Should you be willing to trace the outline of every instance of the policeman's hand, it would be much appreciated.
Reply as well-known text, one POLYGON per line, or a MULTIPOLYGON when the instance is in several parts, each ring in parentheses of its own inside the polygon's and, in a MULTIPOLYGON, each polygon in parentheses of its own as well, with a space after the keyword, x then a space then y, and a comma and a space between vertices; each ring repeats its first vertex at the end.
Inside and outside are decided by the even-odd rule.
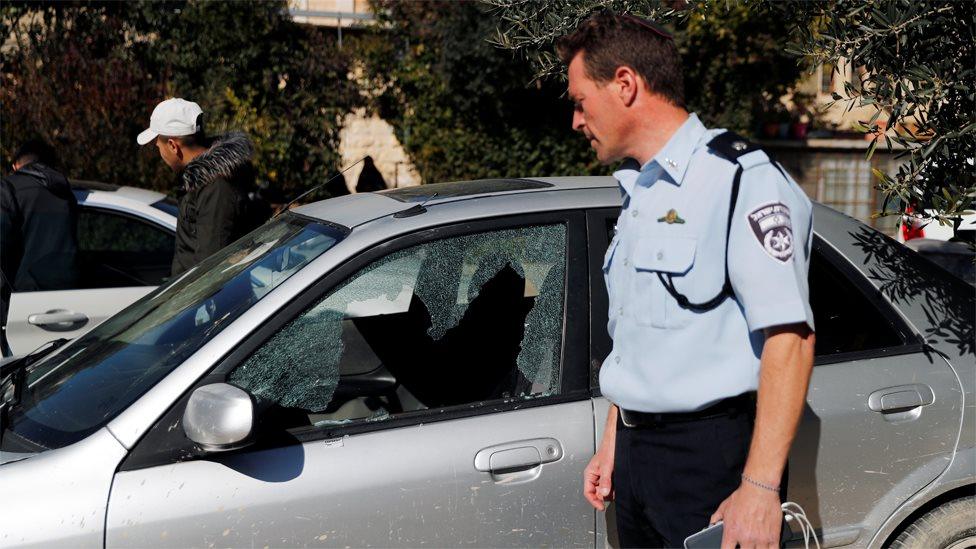
POLYGON ((613 500, 613 489, 611 480, 614 462, 614 448, 610 444, 608 449, 604 443, 583 471, 584 480, 583 493, 588 502, 596 509, 600 511, 605 510, 605 501, 613 500))
POLYGON ((743 482, 738 489, 724 501, 710 519, 710 524, 720 520, 724 521, 722 549, 735 549, 737 545, 744 549, 759 548, 778 548, 780 544, 780 537, 782 522, 782 512, 778 493, 743 482))

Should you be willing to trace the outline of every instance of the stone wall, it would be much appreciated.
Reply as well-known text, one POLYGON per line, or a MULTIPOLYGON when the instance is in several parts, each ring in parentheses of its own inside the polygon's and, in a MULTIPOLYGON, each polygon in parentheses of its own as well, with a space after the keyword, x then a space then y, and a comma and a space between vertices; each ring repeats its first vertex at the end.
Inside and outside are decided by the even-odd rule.
MULTIPOLYGON (((389 188, 420 185, 421 180, 389 124, 377 116, 370 116, 361 110, 346 117, 340 136, 341 141, 339 151, 342 161, 342 166, 346 167, 368 155, 372 157, 377 167, 383 176, 389 188)), ((361 164, 350 169, 346 174, 345 178, 351 192, 355 192, 355 186, 362 168, 361 164)))

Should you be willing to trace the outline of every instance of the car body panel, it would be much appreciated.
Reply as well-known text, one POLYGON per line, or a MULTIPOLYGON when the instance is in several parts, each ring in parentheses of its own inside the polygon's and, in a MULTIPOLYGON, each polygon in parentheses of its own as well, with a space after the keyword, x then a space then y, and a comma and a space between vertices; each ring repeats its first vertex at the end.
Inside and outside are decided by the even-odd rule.
MULTIPOLYGON (((32 292, 16 292, 11 295, 7 327, 7 339, 14 355, 23 355, 51 340, 64 337, 70 339, 76 338, 151 291, 155 286, 133 286, 131 287, 72 289, 32 292), (58 313, 76 318, 76 322, 40 325, 45 318, 39 315, 58 313)), ((137 218, 175 236, 176 217, 151 205, 167 198, 163 193, 130 187, 118 187, 97 183, 72 181, 73 189, 81 209, 90 211, 99 210, 114 212, 137 218)))
POLYGON ((365 433, 270 450, 237 452, 230 455, 118 473, 113 487, 107 522, 106 548, 216 545, 243 546, 475 546, 512 547, 529 545, 568 547, 594 546, 594 514, 579 494, 579 474, 592 452, 592 410, 588 400, 365 433), (475 455, 487 446, 536 438, 558 439, 564 453, 562 459, 526 471, 496 475, 475 470, 475 455))
MULTIPOLYGON (((432 539, 419 536, 434 530, 444 531, 439 545, 522 545, 527 544, 602 545, 615 539, 603 516, 589 508, 580 493, 580 475, 602 434, 608 402, 603 397, 349 435, 271 450, 240 451, 198 460, 118 472, 109 505, 107 543, 114 546, 229 544, 312 545, 419 545, 432 539), (473 468, 479 433, 495 438, 488 445, 533 437, 557 437, 567 451, 560 461, 540 466, 538 479, 497 484, 473 468), (489 494, 515 498, 508 507, 498 509, 489 494)), ((791 457, 790 490, 815 522, 824 521, 827 545, 878 546, 916 508, 933 496, 972 480, 973 449, 972 379, 976 378, 976 360, 964 337, 973 320, 946 318, 948 313, 972 310, 972 297, 940 284, 925 288, 931 273, 915 265, 920 259, 893 251, 893 241, 841 214, 816 205, 814 231, 843 256, 851 268, 865 276, 877 296, 893 303, 893 313, 926 343, 889 356, 862 356, 816 366, 804 420, 791 457), (893 418, 869 410, 869 394, 881 388, 918 383, 930 387, 934 401, 893 418)), ((486 196, 432 197, 405 217, 392 215, 419 206, 376 194, 341 197, 301 207, 295 212, 352 228, 347 237, 278 286, 198 350, 103 429, 130 450, 190 388, 272 316, 346 261, 395 237, 448 224, 536 212, 620 207, 621 195, 614 179, 604 178, 543 179, 556 187, 486 196)), ((0 467, 0 485, 17 466, 27 479, 72 459, 73 451, 87 451, 91 437, 73 446, 0 467)), ((33 530, 59 530, 60 511, 33 522, 33 530)), ((110 482, 98 472, 92 482, 105 482, 103 497, 107 497, 110 482)), ((40 493, 30 496, 36 510, 46 498, 40 493)), ((52 485, 41 485, 48 499, 57 497, 52 485)), ((104 460, 115 470, 119 449, 104 460)), ((71 352, 71 343, 57 352, 71 352)))
POLYGON ((822 546, 833 547, 866 542, 900 503, 931 482, 948 467, 958 433, 958 412, 962 397, 953 372, 943 360, 929 361, 922 352, 912 354, 819 365, 814 368, 805 409, 789 459, 788 499, 802 505, 814 527, 822 528, 822 546), (935 402, 900 413, 884 414, 869 409, 868 402, 870 394, 884 388, 925 384, 935 393, 935 402))
POLYGON ((116 468, 127 452, 106 429, 101 429, 76 444, 0 466, 0 487, 4 496, 0 502, 0 547, 102 547, 104 539, 104 523, 110 488, 116 468))

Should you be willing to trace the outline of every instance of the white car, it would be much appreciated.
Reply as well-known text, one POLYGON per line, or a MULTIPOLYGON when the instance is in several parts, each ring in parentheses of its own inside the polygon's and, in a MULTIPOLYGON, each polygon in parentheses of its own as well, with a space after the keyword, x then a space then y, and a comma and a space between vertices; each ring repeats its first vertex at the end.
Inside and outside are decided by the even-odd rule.
POLYGON ((169 277, 174 250, 177 215, 177 202, 161 193, 138 188, 85 181, 72 180, 71 184, 79 205, 78 236, 78 254, 80 277, 78 287, 48 291, 13 292, 11 299, 7 328, 8 343, 14 355, 22 355, 53 339, 77 337, 154 289, 169 277))
MULTIPOLYGON (((897 240, 904 243, 919 238, 947 241, 954 237, 953 227, 949 225, 944 225, 935 220, 925 219, 910 214, 902 216, 901 228, 896 235, 897 240)), ((967 234, 972 235, 976 230, 976 211, 962 214, 958 230, 960 234, 955 236, 963 237, 967 234)), ((932 216, 935 212, 931 210, 926 210, 932 216)))

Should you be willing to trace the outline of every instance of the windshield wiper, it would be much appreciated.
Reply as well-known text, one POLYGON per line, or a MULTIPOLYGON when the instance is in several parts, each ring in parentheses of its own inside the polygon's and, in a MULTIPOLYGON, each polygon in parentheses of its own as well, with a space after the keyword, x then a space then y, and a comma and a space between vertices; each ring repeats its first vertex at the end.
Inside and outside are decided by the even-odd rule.
POLYGON ((66 338, 61 338, 45 343, 29 353, 23 356, 4 363, 0 367, 0 381, 5 381, 5 378, 11 373, 23 370, 40 359, 66 344, 70 340, 66 338))
POLYGON ((2 443, 3 437, 7 424, 9 410, 20 401, 28 367, 61 347, 70 340, 66 338, 60 338, 44 344, 28 354, 0 365, 0 443, 2 443))

